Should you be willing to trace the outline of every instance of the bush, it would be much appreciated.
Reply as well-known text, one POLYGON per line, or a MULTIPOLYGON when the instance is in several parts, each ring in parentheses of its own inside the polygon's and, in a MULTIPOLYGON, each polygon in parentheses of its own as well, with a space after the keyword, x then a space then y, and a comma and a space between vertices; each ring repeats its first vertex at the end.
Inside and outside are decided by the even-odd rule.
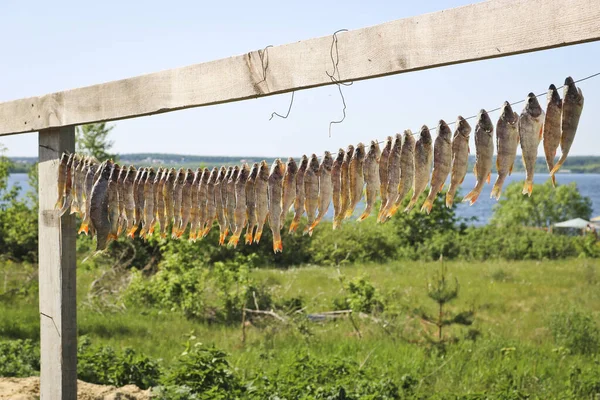
POLYGON ((165 378, 163 383, 168 387, 162 391, 172 392, 179 390, 182 394, 203 394, 198 398, 217 399, 234 398, 244 390, 240 381, 233 373, 227 360, 225 353, 213 347, 207 347, 197 342, 181 355, 165 378))
POLYGON ((350 309, 354 312, 373 313, 380 313, 384 311, 384 306, 375 287, 368 281, 366 277, 359 277, 343 283, 346 295, 344 299, 334 301, 334 307, 339 310, 346 309, 350 309))
POLYGON ((600 349, 600 330, 598 326, 591 315, 575 310, 564 312, 558 312, 551 315, 549 322, 549 327, 557 345, 564 347, 575 353, 586 355, 590 355, 597 354, 600 349))
POLYGON ((28 340, 17 340, 0 342, 0 376, 5 377, 27 377, 39 374, 40 366, 40 359, 39 346, 28 340))
POLYGON ((133 384, 143 389, 158 385, 161 375, 161 371, 158 361, 151 359, 144 355, 137 354, 132 348, 126 348, 121 352, 116 352, 111 346, 104 346, 92 345, 88 338, 82 336, 78 348, 78 378, 90 383, 119 386, 123 386, 129 384, 133 384))

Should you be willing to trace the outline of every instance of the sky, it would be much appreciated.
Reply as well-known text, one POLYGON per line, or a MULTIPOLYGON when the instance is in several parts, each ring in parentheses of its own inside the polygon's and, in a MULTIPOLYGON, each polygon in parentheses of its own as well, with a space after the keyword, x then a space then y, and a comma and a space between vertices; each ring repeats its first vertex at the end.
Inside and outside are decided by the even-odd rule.
MULTIPOLYGON (((0 5, 0 102, 95 84, 232 56, 263 48, 331 34, 340 29, 357 29, 393 20, 468 4, 469 0, 401 1, 265 1, 127 1, 105 0, 101 2, 1 0, 0 5)), ((357 82, 342 89, 347 104, 346 121, 333 127, 329 138, 329 122, 342 117, 342 103, 336 85, 296 92, 289 119, 269 118, 273 111, 286 114, 291 94, 286 94, 115 122, 111 136, 117 153, 174 153, 200 155, 263 156, 299 156, 377 139, 408 129, 418 131, 421 125, 435 126, 438 120, 454 121, 458 115, 474 115, 482 108, 492 109, 500 106, 505 99, 511 102, 524 99, 529 92, 544 93, 552 82, 560 87, 568 75, 578 79, 600 71, 600 42, 596 42, 515 56, 443 67, 357 82)), ((600 136, 592 117, 600 110, 600 77, 580 83, 586 102, 577 136, 570 155, 600 155, 600 136)), ((37 156, 37 133, 0 137, 10 156, 37 156)))

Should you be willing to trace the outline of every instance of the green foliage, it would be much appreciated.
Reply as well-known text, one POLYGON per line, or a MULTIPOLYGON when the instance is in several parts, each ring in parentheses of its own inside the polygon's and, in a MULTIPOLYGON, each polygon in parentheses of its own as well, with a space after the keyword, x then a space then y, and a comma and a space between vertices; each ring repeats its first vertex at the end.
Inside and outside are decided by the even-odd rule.
POLYGON ((234 398, 243 391, 243 387, 238 377, 236 377, 226 358, 226 353, 213 347, 207 347, 200 343, 188 344, 188 349, 180 356, 164 379, 164 383, 167 387, 171 387, 170 392, 174 391, 174 387, 184 387, 183 392, 194 394, 202 395, 197 398, 206 399, 225 399, 234 398))
POLYGON ((0 376, 5 377, 26 377, 38 374, 40 367, 39 356, 39 346, 35 345, 30 339, 24 340, 4 341, 0 342, 0 376))
POLYGON ((95 157, 97 160, 102 161, 109 159, 116 159, 116 155, 111 153, 110 150, 113 146, 114 143, 108 139, 109 134, 114 127, 115 126, 107 126, 105 122, 100 123, 90 124, 77 127, 76 134, 76 151, 79 153, 95 157))
POLYGON ((124 348, 122 352, 117 352, 110 346, 92 345, 90 339, 83 337, 79 339, 78 354, 78 378, 87 382, 107 385, 122 386, 129 384, 134 384, 143 389, 158 385, 161 374, 161 370, 158 361, 152 360, 145 355, 141 355, 131 348, 124 348))
POLYGON ((364 276, 361 276, 354 279, 346 281, 342 276, 340 279, 346 295, 342 301, 338 299, 334 300, 334 307, 339 310, 344 310, 349 309, 354 312, 373 313, 380 313, 384 311, 384 305, 380 298, 379 294, 371 282, 364 276))
POLYGON ((564 185, 558 185, 555 189, 548 180, 546 183, 534 185, 532 197, 521 194, 523 182, 513 182, 505 188, 502 199, 494 206, 494 213, 491 223, 496 225, 507 226, 523 225, 533 227, 549 227, 555 223, 574 218, 590 219, 592 211, 592 203, 590 199, 580 194, 575 183, 564 185))
POLYGON ((556 344, 565 348, 574 353, 589 355, 597 354, 600 350, 600 329, 591 315, 575 310, 571 310, 566 312, 557 312, 552 314, 549 321, 549 327, 555 340, 556 344))

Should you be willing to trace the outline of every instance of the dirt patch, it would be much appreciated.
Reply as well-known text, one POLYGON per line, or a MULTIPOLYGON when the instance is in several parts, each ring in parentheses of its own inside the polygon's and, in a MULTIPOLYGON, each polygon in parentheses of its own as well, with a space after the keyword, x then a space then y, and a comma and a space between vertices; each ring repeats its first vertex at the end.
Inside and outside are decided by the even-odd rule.
MULTIPOLYGON (((81 381, 78 381, 78 400, 145 400, 150 399, 150 390, 143 390, 133 385, 129 385, 119 388, 108 386, 92 384, 81 381)), ((39 377, 30 377, 26 378, 0 378, 0 400, 35 400, 39 399, 39 377)))

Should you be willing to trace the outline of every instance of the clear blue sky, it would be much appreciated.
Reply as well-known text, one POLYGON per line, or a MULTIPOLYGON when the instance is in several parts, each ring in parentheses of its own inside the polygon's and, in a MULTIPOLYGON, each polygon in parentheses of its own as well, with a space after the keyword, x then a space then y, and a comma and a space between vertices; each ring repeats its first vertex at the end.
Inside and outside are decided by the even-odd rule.
MULTIPOLYGON (((0 101, 4 101, 99 83, 240 54, 256 49, 331 34, 340 28, 355 29, 392 20, 467 4, 468 0, 406 1, 261 1, 114 1, 33 1, 3 0, 0 4, 0 29, 2 61, 0 65, 0 101)), ((166 152, 205 155, 297 156, 303 153, 316 153, 375 138, 381 139, 407 128, 417 131, 422 124, 435 125, 438 119, 454 120, 458 114, 473 115, 481 108, 496 108, 505 100, 521 100, 531 91, 542 93, 551 82, 559 86, 568 74, 577 79, 600 71, 600 46, 598 42, 547 51, 434 69, 359 82, 343 89, 347 104, 347 118, 342 125, 334 125, 332 138, 328 136, 328 122, 340 118, 342 105, 335 85, 297 92, 291 115, 287 120, 267 120, 273 110, 284 114, 289 104, 290 94, 116 122, 112 137, 117 152, 166 152)), ((571 154, 600 154, 600 133, 592 118, 600 112, 600 81, 600 77, 581 84, 586 100, 579 132, 571 154)), ((11 156, 37 156, 37 133, 0 138, 11 156)))

